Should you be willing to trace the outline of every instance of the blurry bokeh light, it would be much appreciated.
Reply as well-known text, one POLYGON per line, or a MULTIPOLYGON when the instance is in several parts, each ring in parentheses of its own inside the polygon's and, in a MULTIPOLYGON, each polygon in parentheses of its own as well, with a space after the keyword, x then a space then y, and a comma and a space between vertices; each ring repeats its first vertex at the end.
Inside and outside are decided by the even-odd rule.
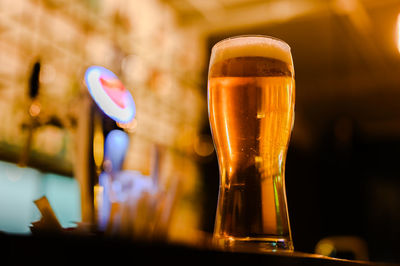
POLYGON ((32 103, 29 109, 29 114, 33 117, 38 116, 40 114, 41 110, 41 106, 39 102, 36 101, 32 103))
POLYGON ((42 67, 40 74, 39 80, 40 82, 45 84, 52 83, 56 78, 56 71, 54 67, 52 65, 48 64, 44 64, 42 67))
POLYGON ((397 42, 397 48, 400 54, 400 12, 397 18, 396 36, 397 42))
POLYGON ((123 123, 117 122, 117 125, 121 128, 122 128, 126 131, 130 133, 134 132, 136 130, 138 123, 136 118, 133 118, 130 122, 126 123, 123 123))
POLYGON ((214 149, 214 147, 212 139, 209 135, 199 135, 196 139, 194 143, 194 150, 196 153, 198 155, 202 157, 206 157, 211 155, 213 153, 214 149))

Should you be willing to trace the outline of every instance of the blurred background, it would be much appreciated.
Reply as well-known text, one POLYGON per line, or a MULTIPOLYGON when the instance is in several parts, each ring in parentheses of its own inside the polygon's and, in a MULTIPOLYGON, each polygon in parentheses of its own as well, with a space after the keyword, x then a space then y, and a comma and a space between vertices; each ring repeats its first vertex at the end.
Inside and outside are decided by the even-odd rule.
POLYGON ((152 156, 155 145, 161 150, 160 173, 165 180, 178 179, 181 185, 168 231, 170 240, 184 241, 213 231, 219 180, 217 160, 212 143, 207 114, 207 71, 211 47, 220 40, 230 36, 244 34, 263 34, 280 38, 291 46, 296 75, 296 120, 287 156, 286 171, 287 198, 295 250, 312 253, 320 239, 336 236, 355 236, 367 244, 369 260, 378 261, 400 261, 400 173, 397 150, 400 145, 400 1, 396 0, 268 0, 151 0, 145 1, 113 0, 1 0, 0 8, 0 231, 28 234, 30 224, 41 216, 32 201, 46 194, 62 225, 67 228, 90 218, 90 196, 82 190, 94 184, 86 170, 90 162, 86 155, 93 139, 93 112, 102 113, 93 107, 83 79, 85 71, 90 65, 101 65, 115 72, 135 99, 137 111, 134 123, 124 130, 128 133, 130 141, 123 168, 149 175, 152 168, 152 156), (36 62, 40 62, 39 91, 33 95, 30 85, 36 62))

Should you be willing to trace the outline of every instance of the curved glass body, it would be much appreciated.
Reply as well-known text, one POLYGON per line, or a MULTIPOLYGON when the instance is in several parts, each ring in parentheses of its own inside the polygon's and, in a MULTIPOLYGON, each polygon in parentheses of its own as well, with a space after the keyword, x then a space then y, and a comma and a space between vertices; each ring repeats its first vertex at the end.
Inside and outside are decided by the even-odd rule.
POLYGON ((214 239, 218 246, 229 249, 250 249, 254 251, 273 250, 281 250, 292 251, 293 247, 287 208, 284 179, 286 154, 293 125, 295 96, 294 72, 290 48, 284 41, 265 36, 240 36, 221 41, 213 47, 210 62, 208 78, 208 98, 209 118, 215 147, 217 152, 220 172, 220 180, 219 195, 214 233, 214 239))

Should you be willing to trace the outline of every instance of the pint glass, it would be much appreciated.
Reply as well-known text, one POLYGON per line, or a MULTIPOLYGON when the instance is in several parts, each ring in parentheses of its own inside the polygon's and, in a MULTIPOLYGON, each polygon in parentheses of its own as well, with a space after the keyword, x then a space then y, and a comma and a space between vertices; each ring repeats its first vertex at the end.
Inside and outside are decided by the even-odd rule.
POLYGON ((294 120, 295 87, 294 82, 294 69, 289 45, 280 40, 265 36, 238 36, 221 41, 213 47, 210 60, 208 79, 208 104, 210 125, 217 153, 220 173, 219 195, 214 232, 214 242, 220 247, 231 250, 250 249, 258 251, 292 251, 293 248, 286 199, 284 178, 286 154, 294 120))

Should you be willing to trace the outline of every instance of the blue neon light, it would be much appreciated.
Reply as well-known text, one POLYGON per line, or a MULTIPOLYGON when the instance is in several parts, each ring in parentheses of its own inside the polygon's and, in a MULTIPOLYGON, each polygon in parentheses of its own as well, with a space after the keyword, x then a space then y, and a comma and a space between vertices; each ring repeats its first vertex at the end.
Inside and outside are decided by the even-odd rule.
POLYGON ((126 153, 129 147, 129 138, 128 134, 121 130, 114 130, 110 131, 106 138, 104 146, 104 156, 105 160, 109 160, 111 164, 112 169, 110 170, 113 172, 117 172, 121 170, 124 159, 125 159, 126 153))

